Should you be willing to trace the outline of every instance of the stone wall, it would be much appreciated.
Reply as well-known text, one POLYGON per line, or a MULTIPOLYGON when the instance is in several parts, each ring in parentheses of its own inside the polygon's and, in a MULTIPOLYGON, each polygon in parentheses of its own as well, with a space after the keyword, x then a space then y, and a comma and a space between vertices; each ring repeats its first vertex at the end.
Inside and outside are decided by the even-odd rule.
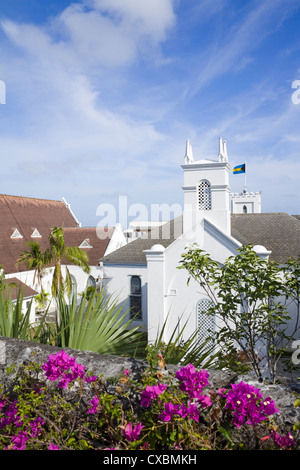
MULTIPOLYGON (((228 371, 209 370, 209 380, 211 388, 216 390, 229 387, 231 383, 236 383, 242 380, 253 385, 275 401, 277 407, 280 411, 279 421, 282 429, 290 433, 294 423, 300 422, 300 408, 295 408, 294 405, 296 398, 300 397, 300 393, 295 384, 291 383, 282 383, 278 385, 263 383, 259 383, 249 376, 238 377, 235 373, 228 371)), ((59 348, 32 342, 27 342, 11 338, 0 337, 0 383, 8 387, 14 376, 26 364, 33 362, 42 364, 47 361, 49 355, 62 350, 59 348), (15 374, 7 374, 6 370, 10 365, 15 365, 15 374)), ((81 351, 68 348, 63 349, 70 355, 77 358, 77 362, 85 366, 87 371, 91 371, 95 375, 103 374, 103 379, 108 378, 117 377, 123 375, 125 369, 129 370, 132 376, 138 377, 146 368, 147 363, 127 357, 105 355, 101 355, 88 351, 81 351)), ((178 367, 173 365, 167 365, 163 373, 167 375, 175 373, 178 367)))

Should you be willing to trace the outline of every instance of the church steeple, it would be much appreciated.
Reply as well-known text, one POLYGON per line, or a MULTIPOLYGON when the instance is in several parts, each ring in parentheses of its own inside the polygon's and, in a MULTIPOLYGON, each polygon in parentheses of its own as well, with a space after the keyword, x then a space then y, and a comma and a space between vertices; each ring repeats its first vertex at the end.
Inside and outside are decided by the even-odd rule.
POLYGON ((219 141, 219 150, 216 160, 208 159, 194 160, 191 151, 191 144, 187 140, 185 159, 185 163, 182 167, 184 171, 184 230, 191 230, 191 224, 198 225, 204 219, 209 221, 222 231, 228 234, 230 233, 229 173, 231 168, 228 162, 227 145, 220 136, 219 141))

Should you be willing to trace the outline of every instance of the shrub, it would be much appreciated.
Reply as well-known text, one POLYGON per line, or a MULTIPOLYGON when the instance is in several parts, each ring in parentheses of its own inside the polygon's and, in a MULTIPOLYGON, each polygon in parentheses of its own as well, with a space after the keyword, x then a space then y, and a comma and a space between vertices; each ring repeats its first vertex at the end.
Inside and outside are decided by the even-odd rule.
POLYGON ((87 373, 84 367, 63 350, 56 354, 50 355, 47 362, 41 366, 33 363, 28 365, 15 378, 14 386, 8 391, 2 390, 0 396, 0 450, 86 450, 114 450, 156 450, 273 449, 298 449, 297 435, 281 435, 276 426, 276 416, 279 412, 273 400, 263 396, 259 389, 242 382, 232 385, 231 389, 210 390, 208 370, 197 369, 191 364, 181 366, 174 376, 168 376, 149 368, 138 381, 128 369, 111 388, 101 377, 87 373))

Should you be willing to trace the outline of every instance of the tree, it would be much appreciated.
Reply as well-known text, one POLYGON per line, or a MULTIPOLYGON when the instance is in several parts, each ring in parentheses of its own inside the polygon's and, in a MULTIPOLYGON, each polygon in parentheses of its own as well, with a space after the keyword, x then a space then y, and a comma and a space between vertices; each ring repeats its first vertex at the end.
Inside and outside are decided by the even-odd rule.
POLYGON ((45 254, 48 264, 54 264, 54 268, 52 286, 52 294, 56 299, 60 293, 65 291, 69 294, 71 293, 72 283, 70 273, 68 268, 66 268, 66 279, 63 278, 62 269, 62 265, 63 261, 69 262, 81 267, 85 273, 90 274, 90 269, 89 262, 87 253, 77 247, 70 247, 65 245, 65 242, 62 228, 55 227, 49 235, 49 239, 50 247, 45 254))
POLYGON ((34 276, 33 283, 35 283, 36 278, 39 285, 42 289, 42 277, 47 263, 47 259, 45 255, 41 250, 39 243, 36 241, 27 241, 25 245, 29 248, 29 251, 23 251, 21 255, 17 261, 17 267, 21 264, 25 264, 28 270, 34 270, 34 276))
POLYGON ((211 336, 221 349, 225 358, 229 358, 241 352, 258 378, 262 380, 263 368, 267 368, 271 379, 275 381, 277 365, 284 351, 283 344, 292 339, 286 334, 287 322, 291 319, 287 311, 287 301, 299 287, 299 277, 296 283, 296 275, 291 276, 292 270, 295 274, 295 266, 289 270, 290 282, 286 281, 284 274, 278 264, 258 256, 251 245, 240 247, 236 256, 231 256, 222 265, 211 259, 209 255, 195 245, 187 250, 182 256, 179 268, 188 270, 188 284, 192 278, 199 283, 201 287, 212 302, 207 314, 214 317, 219 326, 211 336))

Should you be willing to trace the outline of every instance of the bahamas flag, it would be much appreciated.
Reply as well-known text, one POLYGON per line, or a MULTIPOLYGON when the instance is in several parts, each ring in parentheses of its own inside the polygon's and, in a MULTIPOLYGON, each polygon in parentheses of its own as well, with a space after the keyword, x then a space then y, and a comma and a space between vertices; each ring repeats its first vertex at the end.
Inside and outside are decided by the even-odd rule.
POLYGON ((233 174, 238 174, 247 172, 246 171, 246 164, 243 164, 239 165, 233 168, 233 174))

